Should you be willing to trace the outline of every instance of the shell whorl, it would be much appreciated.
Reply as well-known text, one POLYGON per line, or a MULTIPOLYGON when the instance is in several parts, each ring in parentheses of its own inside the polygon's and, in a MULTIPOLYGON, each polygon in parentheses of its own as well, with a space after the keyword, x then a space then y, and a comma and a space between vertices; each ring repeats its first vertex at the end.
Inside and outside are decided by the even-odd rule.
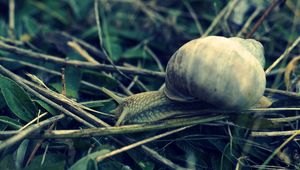
POLYGON ((177 50, 168 63, 166 71, 166 85, 164 92, 168 98, 175 101, 198 100, 206 102, 221 108, 232 109, 241 109, 249 107, 255 104, 263 94, 266 82, 265 75, 263 68, 264 62, 263 46, 258 42, 252 39, 228 38, 217 36, 208 36, 210 37, 201 38, 190 41, 177 50))

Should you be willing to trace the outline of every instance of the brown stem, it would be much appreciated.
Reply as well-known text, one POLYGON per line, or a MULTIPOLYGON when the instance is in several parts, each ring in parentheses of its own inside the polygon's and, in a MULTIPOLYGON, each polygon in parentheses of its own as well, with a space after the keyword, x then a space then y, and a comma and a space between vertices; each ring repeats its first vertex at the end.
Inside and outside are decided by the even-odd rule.
POLYGON ((35 124, 31 126, 14 136, 6 140, 1 142, 0 147, 0 151, 14 144, 23 139, 30 134, 42 128, 59 120, 65 117, 65 115, 57 115, 59 116, 54 116, 37 124, 35 124))
POLYGON ((258 21, 254 26, 252 30, 247 34, 246 38, 251 38, 258 28, 262 23, 266 17, 270 14, 275 7, 283 1, 281 0, 274 0, 271 5, 267 8, 263 15, 262 15, 258 21))

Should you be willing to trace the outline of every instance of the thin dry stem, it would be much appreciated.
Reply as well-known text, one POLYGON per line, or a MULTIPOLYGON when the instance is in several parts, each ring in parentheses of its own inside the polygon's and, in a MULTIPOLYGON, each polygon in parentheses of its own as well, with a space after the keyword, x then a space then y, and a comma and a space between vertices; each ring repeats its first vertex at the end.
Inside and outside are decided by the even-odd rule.
POLYGON ((161 138, 167 136, 181 131, 191 127, 192 126, 185 126, 187 127, 183 127, 170 131, 154 136, 140 141, 134 143, 121 148, 108 153, 103 155, 98 156, 95 160, 98 162, 102 161, 102 160, 107 158, 129 150, 142 145, 150 142, 161 138))
POLYGON ((239 31, 237 35, 238 37, 242 37, 243 34, 247 32, 247 30, 253 21, 257 16, 260 12, 261 10, 258 8, 256 8, 256 9, 251 15, 243 26, 241 30, 239 31))
POLYGON ((280 54, 280 57, 275 60, 266 70, 265 73, 268 74, 269 74, 271 70, 277 66, 285 57, 287 57, 290 52, 299 44, 300 40, 300 35, 292 44, 292 45, 287 48, 281 56, 280 54))
POLYGON ((9 29, 8 33, 10 38, 15 39, 14 31, 15 29, 15 0, 9 0, 9 29))
POLYGON ((32 133, 38 130, 43 128, 44 127, 53 123, 65 117, 64 115, 57 115, 59 116, 54 116, 37 124, 32 125, 14 136, 6 140, 1 142, 0 145, 0 151, 22 140, 27 136, 32 133))
POLYGON ((199 37, 200 36, 203 34, 203 30, 201 25, 199 21, 198 22, 198 18, 197 15, 188 1, 182 0, 184 1, 182 1, 185 6, 189 12, 195 23, 197 29, 199 33, 199 37))
POLYGON ((263 132, 254 131, 249 134, 253 137, 268 137, 283 136, 289 136, 294 134, 298 132, 300 130, 291 130, 287 131, 279 131, 263 132))
POLYGON ((290 142, 298 135, 300 134, 300 130, 298 130, 294 132, 294 134, 287 139, 277 148, 273 151, 271 155, 267 158, 259 169, 260 170, 261 170, 265 169, 266 165, 281 151, 284 146, 285 146, 290 142))
POLYGON ((209 35, 210 35, 210 34, 220 21, 224 16, 226 13, 226 12, 231 5, 234 1, 232 1, 228 3, 227 4, 218 14, 214 19, 213 21, 201 37, 205 37, 209 35))
MULTIPOLYGON (((49 69, 43 67, 30 63, 23 61, 13 59, 2 57, 0 57, 0 61, 15 62, 23 65, 26 66, 37 69, 38 70, 44 71, 44 72, 52 74, 57 76, 61 76, 63 75, 59 72, 49 69)), ((81 80, 81 82, 82 84, 92 88, 101 91, 99 92, 103 92, 103 88, 96 85, 89 82, 88 82, 81 80)), ((109 117, 113 116, 108 114, 102 113, 101 113, 98 111, 96 112, 106 116, 111 116, 109 117)), ((37 83, 43 87, 47 88, 46 86, 39 83, 37 83)), ((30 74, 26 74, 31 76, 30 77, 30 79, 32 75, 30 74)), ((118 94, 117 92, 113 92, 113 93, 118 94)), ((95 112, 95 110, 92 111, 95 112)), ((88 108, 83 108, 86 109, 88 108)), ((36 80, 35 82, 37 82, 36 80)), ((121 95, 120 93, 119 95, 121 95)))
POLYGON ((73 118, 79 122, 87 126, 88 127, 94 127, 94 126, 83 119, 76 115, 64 108, 57 104, 51 100, 50 100, 44 96, 34 90, 23 82, 23 79, 11 72, 5 68, 1 65, 0 66, 0 73, 5 75, 10 78, 16 82, 21 86, 27 91, 33 95, 47 103, 54 108, 59 110, 65 114, 73 118))
POLYGON ((117 72, 121 75, 128 79, 130 79, 129 77, 122 72, 123 71, 119 69, 114 63, 108 54, 105 48, 104 47, 102 35, 102 29, 101 29, 99 13, 98 6, 98 1, 100 0, 94 0, 94 7, 95 17, 97 28, 99 41, 100 49, 101 49, 103 53, 106 58, 117 72))
POLYGON ((80 47, 80 45, 74 41, 69 41, 67 44, 72 48, 79 54, 89 62, 95 64, 99 64, 98 60, 97 62, 92 56, 91 57, 87 51, 80 47))
POLYGON ((247 34, 246 38, 251 38, 258 28, 269 14, 270 14, 275 7, 283 1, 281 0, 274 0, 270 6, 266 9, 264 13, 260 18, 257 23, 253 26, 252 30, 247 34))
POLYGON ((43 117, 47 115, 47 112, 46 112, 42 114, 37 116, 37 117, 32 120, 25 125, 21 128, 17 131, 22 131, 23 130, 34 123, 36 121, 37 121, 43 117))
MULTIPOLYGON (((35 52, 21 48, 9 45, 1 41, 0 42, 0 49, 25 56, 34 59, 41 61, 49 62, 57 64, 61 66, 71 66, 75 67, 101 71, 107 71, 116 72, 116 70, 113 66, 104 64, 93 64, 88 62, 84 62, 76 60, 66 60, 59 57, 54 56, 35 52)), ((127 68, 129 67, 116 66, 118 69, 125 73, 137 75, 140 75, 153 77, 160 78, 164 78, 165 74, 164 72, 159 72, 142 69, 133 68, 133 67, 127 68)))

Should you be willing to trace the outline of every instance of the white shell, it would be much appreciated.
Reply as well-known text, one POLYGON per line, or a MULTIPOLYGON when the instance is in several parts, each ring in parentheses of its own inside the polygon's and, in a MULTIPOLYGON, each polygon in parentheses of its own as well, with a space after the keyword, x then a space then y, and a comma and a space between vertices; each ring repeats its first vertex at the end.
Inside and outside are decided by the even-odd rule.
POLYGON ((261 44, 254 40, 246 40, 239 38, 228 38, 217 36, 210 36, 208 37, 196 39, 189 42, 182 46, 171 58, 167 66, 166 85, 164 91, 167 97, 173 100, 179 101, 194 100, 198 100, 206 102, 221 108, 230 109, 243 109, 254 105, 263 95, 266 83, 265 74, 262 66, 264 62, 263 52, 263 48, 261 44))

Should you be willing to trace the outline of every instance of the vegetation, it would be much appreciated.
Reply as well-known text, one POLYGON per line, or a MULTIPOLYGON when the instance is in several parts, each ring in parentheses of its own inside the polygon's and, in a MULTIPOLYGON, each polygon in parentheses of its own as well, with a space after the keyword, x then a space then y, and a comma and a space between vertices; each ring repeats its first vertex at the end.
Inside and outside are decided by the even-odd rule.
POLYGON ((243 1, 203 0, 199 1, 191 0, 166 1, 154 0, 67 0, 63 1, 43 0, 26 0, 22 1, 2 0, 0 6, 0 169, 24 169, 28 170, 39 169, 101 169, 105 170, 120 169, 140 169, 144 170, 163 169, 300 169, 299 124, 300 97, 299 90, 299 68, 297 63, 300 58, 300 0, 283 0, 263 1, 255 0, 243 1), (164 82, 164 72, 167 61, 177 49, 187 41, 208 35, 235 36, 246 38, 253 38, 261 42, 265 48, 267 88, 264 94, 273 100, 270 108, 248 110, 242 113, 231 113, 214 109, 200 115, 188 114, 153 123, 114 126, 118 116, 113 113, 118 103, 112 99, 115 95, 123 97, 142 92, 160 89, 164 82))

